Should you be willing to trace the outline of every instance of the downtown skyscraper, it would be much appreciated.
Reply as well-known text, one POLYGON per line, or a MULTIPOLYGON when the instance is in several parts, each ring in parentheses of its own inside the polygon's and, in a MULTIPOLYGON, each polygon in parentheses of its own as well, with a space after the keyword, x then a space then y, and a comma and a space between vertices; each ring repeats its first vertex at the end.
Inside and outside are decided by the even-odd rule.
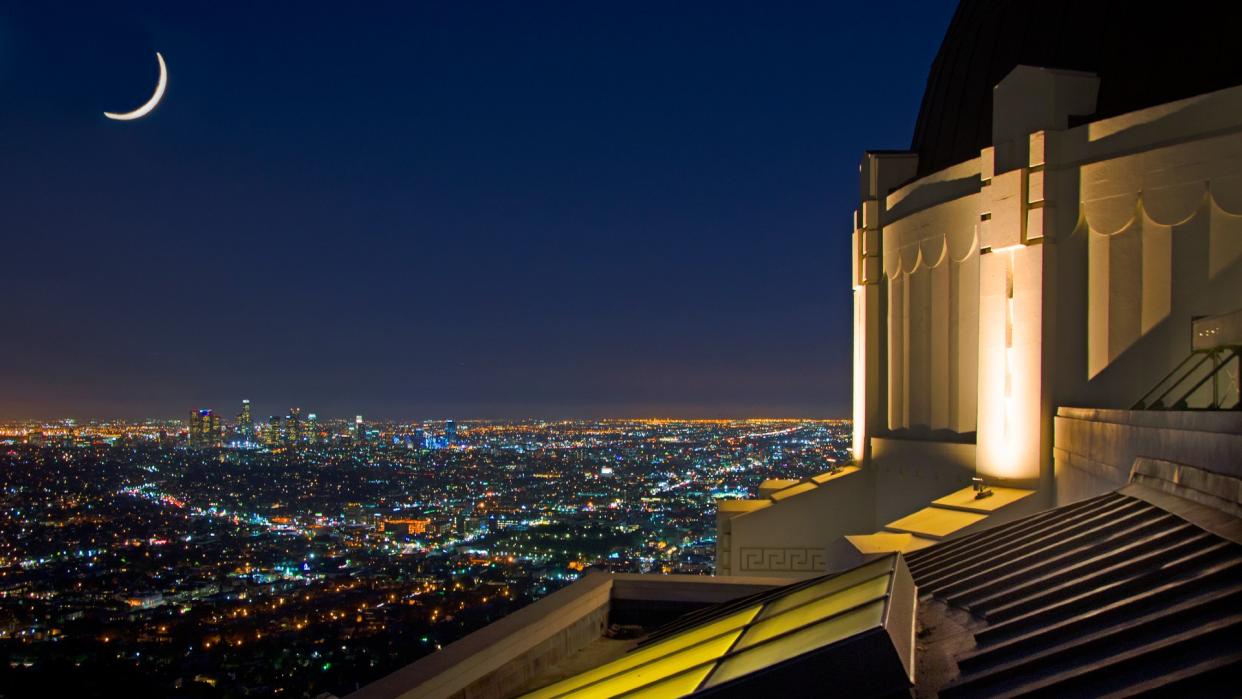
POLYGON ((207 448, 221 445, 223 435, 220 417, 210 409, 200 409, 195 411, 191 411, 188 437, 189 445, 193 448, 207 448))
POLYGON ((254 426, 250 403, 250 399, 243 399, 241 410, 237 418, 236 431, 241 441, 246 442, 252 441, 254 437, 254 426))

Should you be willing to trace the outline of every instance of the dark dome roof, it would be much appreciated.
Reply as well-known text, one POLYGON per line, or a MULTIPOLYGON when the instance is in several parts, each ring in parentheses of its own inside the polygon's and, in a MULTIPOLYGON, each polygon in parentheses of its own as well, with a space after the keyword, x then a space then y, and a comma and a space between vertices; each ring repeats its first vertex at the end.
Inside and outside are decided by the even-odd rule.
POLYGON ((1147 107, 1242 84, 1242 54, 1235 39, 1242 22, 1242 2, 1195 0, 1148 4, 1131 0, 961 0, 929 73, 911 148, 919 154, 918 172, 920 176, 975 157, 981 148, 991 145, 992 88, 1018 65, 1090 71, 1100 76, 1097 110, 1089 120, 1105 118, 1147 107))

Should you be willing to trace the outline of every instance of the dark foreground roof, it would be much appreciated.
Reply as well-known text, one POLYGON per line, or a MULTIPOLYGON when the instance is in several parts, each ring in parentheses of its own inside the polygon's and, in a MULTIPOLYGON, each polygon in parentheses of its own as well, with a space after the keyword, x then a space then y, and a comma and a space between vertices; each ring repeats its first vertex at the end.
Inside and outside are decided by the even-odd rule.
POLYGON ((907 561, 920 593, 917 695, 950 697, 1179 695, 1184 696, 1239 696, 1242 692, 1242 546, 1137 497, 1112 493, 908 554, 907 561))
POLYGON ((763 693, 803 694, 807 688, 831 685, 844 696, 889 696, 907 691, 912 679, 912 649, 915 624, 915 589, 904 561, 894 553, 845 572, 821 577, 742 598, 694 613, 656 632, 620 658, 535 689, 524 696, 531 699, 622 697, 677 697, 681 696, 748 697, 763 693))
POLYGON ((538 683, 528 697, 806 696, 809 692, 861 697, 907 696, 928 697, 999 697, 1242 696, 1242 519, 1236 506, 1219 507, 1133 482, 1123 490, 1030 516, 905 555, 886 554, 853 569, 763 591, 692 612, 656 630, 619 657, 549 683, 538 683))
POLYGON ((1236 32, 1242 21, 1242 3, 1216 0, 1187 0, 1149 5, 1123 0, 961 0, 930 71, 910 149, 919 153, 919 177, 978 156, 979 150, 991 144, 992 88, 1018 65, 1089 71, 1101 76, 1095 120, 1242 84, 1242 52, 1237 50, 1236 32))

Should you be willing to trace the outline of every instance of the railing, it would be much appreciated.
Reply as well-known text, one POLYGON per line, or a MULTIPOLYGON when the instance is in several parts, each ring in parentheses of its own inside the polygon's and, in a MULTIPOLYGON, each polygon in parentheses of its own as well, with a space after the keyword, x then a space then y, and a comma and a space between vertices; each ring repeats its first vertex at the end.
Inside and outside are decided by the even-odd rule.
POLYGON ((1132 407, 1136 410, 1225 410, 1242 408, 1239 392, 1239 372, 1242 367, 1242 346, 1219 346, 1195 351, 1158 382, 1132 407))

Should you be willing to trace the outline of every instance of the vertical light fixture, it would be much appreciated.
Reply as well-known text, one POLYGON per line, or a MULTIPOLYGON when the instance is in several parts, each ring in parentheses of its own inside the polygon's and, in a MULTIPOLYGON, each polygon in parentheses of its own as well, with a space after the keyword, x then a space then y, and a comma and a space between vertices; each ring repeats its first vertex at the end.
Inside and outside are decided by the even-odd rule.
POLYGON ((1013 412, 1013 377, 1014 359, 1013 355, 1014 313, 1015 304, 1014 299, 1014 257, 1015 251, 1010 250, 1006 258, 1005 337, 1004 380, 1004 433, 1007 440, 1012 434, 1013 412))

